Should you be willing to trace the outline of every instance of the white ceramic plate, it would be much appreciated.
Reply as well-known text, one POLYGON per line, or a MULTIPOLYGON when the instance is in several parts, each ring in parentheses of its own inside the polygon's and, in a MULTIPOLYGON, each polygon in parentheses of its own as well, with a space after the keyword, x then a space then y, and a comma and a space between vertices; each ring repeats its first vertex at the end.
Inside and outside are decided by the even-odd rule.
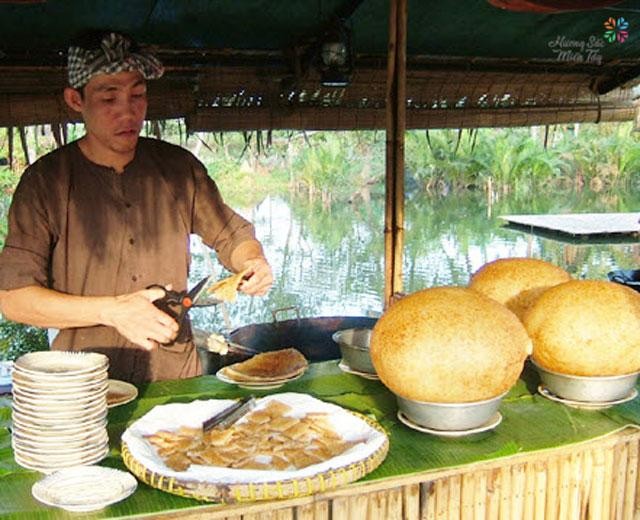
POLYGON ((14 369, 13 374, 18 376, 26 380, 38 382, 53 382, 61 380, 67 382, 81 382, 90 380, 104 373, 108 370, 108 365, 96 367, 90 371, 86 371, 81 373, 77 373, 55 372, 51 373, 43 372, 36 372, 28 370, 24 370, 16 366, 14 369))
POLYGON ((638 395, 637 389, 633 388, 631 392, 626 396, 617 400, 596 402, 577 401, 563 398, 553 393, 541 384, 538 387, 538 391, 543 397, 566 405, 570 407, 582 409, 594 410, 607 408, 615 405, 624 403, 635 399, 638 395))
POLYGON ((17 405, 26 411, 35 412, 46 410, 48 414, 52 415, 70 410, 76 411, 79 410, 91 410, 99 406, 103 406, 106 401, 106 390, 87 400, 44 400, 36 398, 24 397, 23 394, 14 393, 12 401, 13 405, 17 405))
POLYGON ((45 504, 76 512, 86 512, 101 509, 108 505, 121 501, 131 495, 137 489, 137 480, 129 473, 115 469, 96 466, 71 467, 70 468, 58 471, 35 483, 32 488, 32 495, 39 501, 45 504))
POLYGON ((77 428, 61 432, 57 430, 35 429, 32 427, 23 427, 14 423, 12 426, 12 432, 17 435, 33 442, 44 443, 78 443, 86 440, 90 440, 103 434, 106 430, 107 420, 105 419, 90 428, 79 430, 77 428))
POLYGON ((26 449, 39 450, 51 450, 55 449, 62 450, 68 449, 73 450, 81 450, 87 447, 100 444, 108 441, 108 432, 103 428, 95 431, 94 434, 76 439, 72 438, 51 438, 43 436, 34 436, 23 433, 14 429, 12 432, 12 437, 18 444, 26 449))
POLYGON ((238 381, 227 376, 223 371, 224 367, 217 371, 216 376, 219 380, 229 384, 233 384, 246 389, 260 389, 265 390, 278 388, 289 382, 296 380, 304 374, 303 372, 293 377, 282 379, 276 379, 262 382, 238 381))
POLYGON ((35 423, 25 419, 19 415, 12 416, 12 422, 16 425, 23 431, 30 431, 34 434, 53 436, 72 435, 77 432, 93 431, 97 427, 105 427, 107 423, 106 412, 104 416, 100 416, 94 420, 88 422, 84 421, 78 421, 62 422, 47 424, 35 423))
POLYGON ((79 424, 85 424, 105 418, 107 414, 106 402, 103 402, 101 407, 85 412, 77 413, 71 412, 60 415, 47 415, 46 412, 35 414, 28 414, 14 404, 12 416, 12 420, 27 425, 32 424, 36 426, 65 428, 72 427, 77 428, 79 424))
POLYGON ((14 364, 14 370, 18 370, 35 375, 44 374, 56 374, 70 376, 83 374, 104 368, 108 365, 108 359, 105 355, 96 353, 82 352, 50 351, 40 351, 26 354, 17 359, 14 364))
POLYGON ((380 380, 379 376, 373 373, 365 372, 358 371, 352 368, 342 359, 338 365, 338 366, 343 372, 359 376, 360 377, 371 380, 380 380))
POLYGON ((38 418, 53 419, 57 418, 64 419, 76 418, 81 419, 86 418, 104 410, 107 404, 105 398, 102 397, 86 404, 81 403, 74 405, 71 403, 65 407, 54 407, 44 406, 39 403, 35 405, 27 401, 25 402, 14 399, 12 404, 13 410, 18 412, 23 415, 38 418))
POLYGON ((26 378, 17 371, 13 372, 12 377, 13 385, 17 387, 27 389, 33 392, 47 392, 51 391, 63 393, 67 393, 77 391, 84 391, 103 385, 108 377, 107 370, 104 369, 87 377, 68 379, 62 376, 46 380, 35 377, 31 378, 26 378))
POLYGON ((398 410, 397 416, 400 421, 408 427, 421 432, 443 437, 461 437, 488 431, 498 426, 502 420, 502 416, 500 412, 496 412, 488 421, 476 428, 463 430, 441 430, 433 429, 417 424, 406 416, 402 411, 398 410))
POLYGON ((65 468, 81 465, 90 465, 98 462, 105 458, 109 451, 109 447, 107 445, 104 449, 89 457, 72 460, 65 462, 44 462, 32 459, 28 457, 23 457, 18 451, 14 452, 15 461, 21 466, 27 469, 35 470, 44 473, 50 473, 65 468))
POLYGON ((114 407, 128 403, 136 399, 138 395, 138 389, 133 385, 127 382, 113 379, 109 379, 108 381, 107 404, 108 408, 114 407))
POLYGON ((19 440, 14 438, 13 445, 14 450, 23 457, 32 459, 41 463, 72 463, 76 461, 80 462, 85 459, 98 455, 108 448, 108 437, 106 441, 97 442, 93 445, 77 448, 60 449, 43 447, 35 448, 22 444, 19 440))
POLYGON ((61 407, 70 403, 90 401, 100 397, 104 397, 108 390, 108 384, 106 379, 100 385, 94 386, 87 389, 75 390, 64 389, 44 391, 45 390, 36 390, 15 385, 13 387, 13 395, 31 402, 47 406, 59 404, 61 407))

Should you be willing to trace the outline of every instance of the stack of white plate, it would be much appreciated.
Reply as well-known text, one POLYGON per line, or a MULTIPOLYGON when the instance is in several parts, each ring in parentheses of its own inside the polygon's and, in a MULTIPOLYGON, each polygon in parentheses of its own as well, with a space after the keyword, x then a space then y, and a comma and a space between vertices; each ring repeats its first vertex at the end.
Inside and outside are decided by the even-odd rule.
POLYGON ((27 354, 15 361, 12 377, 13 409, 12 417, 13 427, 12 443, 16 462, 24 467, 47 473, 66 467, 92 464, 103 459, 108 452, 107 416, 108 358, 101 354, 46 351, 27 354))

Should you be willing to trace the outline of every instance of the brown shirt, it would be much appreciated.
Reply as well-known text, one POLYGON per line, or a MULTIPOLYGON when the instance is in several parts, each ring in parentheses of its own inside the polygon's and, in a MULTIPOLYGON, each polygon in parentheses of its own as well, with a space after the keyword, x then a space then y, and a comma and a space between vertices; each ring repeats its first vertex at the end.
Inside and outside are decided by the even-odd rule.
MULTIPOLYGON (((189 151, 158 140, 141 138, 133 161, 119 174, 112 169, 94 164, 85 157, 75 141, 43 157, 25 171, 13 197, 5 246, 0 255, 0 289, 13 289, 36 285, 75 295, 98 296, 123 294, 142 289, 151 284, 171 284, 175 290, 186 288, 189 260, 189 233, 199 234, 206 244, 215 249, 220 261, 229 269, 231 253, 240 242, 255 238, 254 227, 224 203, 214 181, 209 178, 203 165, 189 151)), ((201 370, 192 342, 168 347, 160 346, 151 352, 135 346, 109 326, 62 329, 52 345, 53 349, 101 351, 110 357, 110 377, 136 382, 195 376, 201 370)))

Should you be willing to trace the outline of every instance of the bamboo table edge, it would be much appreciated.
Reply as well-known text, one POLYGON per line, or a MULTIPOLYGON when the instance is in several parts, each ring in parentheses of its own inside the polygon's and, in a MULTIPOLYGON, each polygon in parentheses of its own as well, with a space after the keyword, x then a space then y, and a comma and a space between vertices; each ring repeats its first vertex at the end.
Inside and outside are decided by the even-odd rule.
POLYGON ((230 517, 241 518, 245 515, 252 515, 284 508, 291 509, 333 499, 392 489, 405 486, 431 482, 479 470, 491 470, 510 465, 523 464, 534 460, 539 461, 542 454, 545 459, 564 452, 580 453, 594 447, 609 448, 626 443, 636 438, 640 445, 640 425, 625 425, 619 429, 594 439, 590 439, 567 445, 518 454, 441 469, 430 470, 409 475, 387 477, 371 481, 357 481, 337 489, 302 497, 280 500, 270 500, 233 504, 204 504, 200 507, 134 515, 137 518, 161 519, 166 518, 193 518, 222 519, 230 517))

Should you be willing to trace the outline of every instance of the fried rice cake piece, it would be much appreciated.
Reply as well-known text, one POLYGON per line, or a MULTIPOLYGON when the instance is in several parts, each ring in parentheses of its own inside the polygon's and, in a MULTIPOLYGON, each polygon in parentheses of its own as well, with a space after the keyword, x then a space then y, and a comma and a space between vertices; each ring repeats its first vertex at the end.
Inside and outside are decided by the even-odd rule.
POLYGON ((232 303, 236 300, 238 289, 243 280, 244 276, 249 272, 248 268, 229 277, 218 281, 207 290, 207 293, 219 300, 232 303))
POLYGON ((287 348, 278 350, 260 353, 252 357, 247 360, 224 367, 222 371, 226 376, 234 381, 241 382, 257 382, 274 381, 292 378, 297 376, 307 370, 308 363, 304 355, 294 348, 287 348))

